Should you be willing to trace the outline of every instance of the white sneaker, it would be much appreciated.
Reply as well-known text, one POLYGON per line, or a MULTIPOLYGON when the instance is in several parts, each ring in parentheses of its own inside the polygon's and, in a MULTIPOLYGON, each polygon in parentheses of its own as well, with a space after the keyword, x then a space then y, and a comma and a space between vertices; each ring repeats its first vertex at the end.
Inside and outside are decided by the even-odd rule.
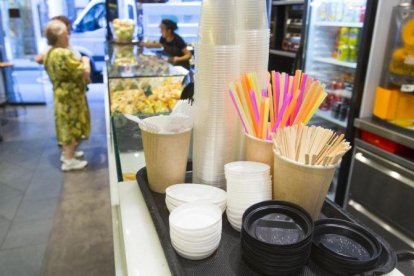
POLYGON ((84 168, 88 165, 88 162, 84 160, 79 160, 74 158, 69 160, 65 159, 64 160, 61 166, 62 171, 80 170, 84 168))
MULTIPOLYGON (((84 152, 82 151, 76 151, 75 150, 74 155, 73 157, 77 159, 84 157, 84 152)), ((60 159, 61 162, 64 162, 65 158, 62 152, 60 159)))

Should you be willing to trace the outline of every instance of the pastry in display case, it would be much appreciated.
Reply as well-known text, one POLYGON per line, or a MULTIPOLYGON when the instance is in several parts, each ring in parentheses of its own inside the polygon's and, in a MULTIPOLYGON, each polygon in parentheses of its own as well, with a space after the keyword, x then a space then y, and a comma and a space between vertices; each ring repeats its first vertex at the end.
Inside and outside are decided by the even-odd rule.
POLYGON ((145 115, 171 112, 176 102, 180 97, 182 89, 182 77, 158 77, 156 78, 122 79, 113 79, 109 81, 111 108, 111 113, 143 114, 145 115))
POLYGON ((114 53, 112 57, 112 64, 116 67, 120 67, 137 66, 138 64, 138 49, 139 48, 134 45, 115 45, 114 48, 114 53))
POLYGON ((377 87, 373 113, 377 117, 404 128, 414 129, 414 34, 414 5, 399 5, 394 8, 388 40, 380 85, 377 87))

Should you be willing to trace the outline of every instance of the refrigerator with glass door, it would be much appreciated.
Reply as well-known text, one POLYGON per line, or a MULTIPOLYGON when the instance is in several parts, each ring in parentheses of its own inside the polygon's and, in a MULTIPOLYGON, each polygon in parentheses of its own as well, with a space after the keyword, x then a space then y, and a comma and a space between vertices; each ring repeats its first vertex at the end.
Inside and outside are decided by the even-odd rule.
MULTIPOLYGON (((352 142, 354 136, 353 121, 359 111, 370 47, 372 33, 375 17, 377 1, 373 0, 307 0, 306 5, 305 28, 303 28, 302 51, 301 56, 302 70, 310 76, 319 80, 324 84, 328 95, 313 117, 310 123, 333 129, 339 133, 344 133, 347 140, 352 142)), ((351 155, 347 154, 343 159, 330 191, 330 197, 342 206, 345 192, 351 155)))

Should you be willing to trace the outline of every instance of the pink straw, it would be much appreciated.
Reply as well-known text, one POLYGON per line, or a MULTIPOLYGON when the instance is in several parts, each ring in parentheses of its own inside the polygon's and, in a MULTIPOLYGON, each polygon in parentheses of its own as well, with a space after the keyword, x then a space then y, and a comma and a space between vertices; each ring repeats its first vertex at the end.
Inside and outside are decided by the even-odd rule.
POLYGON ((230 91, 229 90, 230 97, 233 103, 234 107, 235 107, 241 121, 244 129, 246 134, 247 132, 248 134, 248 131, 246 127, 245 123, 242 116, 235 99, 233 93, 230 91))
POLYGON ((275 132, 279 125, 282 119, 284 113, 287 107, 292 99, 293 95, 292 94, 288 94, 286 98, 285 98, 282 106, 278 117, 277 120, 274 125, 272 129, 272 132, 275 132))
POLYGON ((289 82, 289 75, 287 74, 285 74, 284 90, 284 98, 285 100, 288 94, 289 82))
POLYGON ((275 121, 278 116, 279 109, 280 91, 280 74, 278 71, 275 75, 274 71, 273 73, 275 76, 275 83, 273 84, 275 105, 274 106, 274 111, 275 121))
POLYGON ((262 96, 263 97, 268 97, 267 89, 262 89, 262 94, 261 92, 262 96))
POLYGON ((256 103, 256 98, 255 93, 252 89, 250 92, 250 96, 252 103, 252 105, 255 117, 256 125, 259 125, 260 121, 260 116, 257 101, 256 103))

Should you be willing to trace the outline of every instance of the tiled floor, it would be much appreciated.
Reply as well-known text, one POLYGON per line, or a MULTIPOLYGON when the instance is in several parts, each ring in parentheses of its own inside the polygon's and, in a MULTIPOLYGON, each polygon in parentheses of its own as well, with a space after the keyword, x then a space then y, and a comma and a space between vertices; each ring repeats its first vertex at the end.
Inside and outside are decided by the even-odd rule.
MULTIPOLYGON (((91 86, 88 96, 92 118, 92 134, 89 140, 81 145, 90 164, 85 171, 65 174, 60 171, 60 153, 55 140, 52 106, 19 108, 19 117, 8 117, 6 125, 0 126, 4 140, 0 145, 0 276, 41 275, 114 275, 113 265, 112 234, 106 153, 106 143, 103 96, 104 90, 101 84, 91 86)), ((46 99, 51 100, 50 92, 46 99)))

